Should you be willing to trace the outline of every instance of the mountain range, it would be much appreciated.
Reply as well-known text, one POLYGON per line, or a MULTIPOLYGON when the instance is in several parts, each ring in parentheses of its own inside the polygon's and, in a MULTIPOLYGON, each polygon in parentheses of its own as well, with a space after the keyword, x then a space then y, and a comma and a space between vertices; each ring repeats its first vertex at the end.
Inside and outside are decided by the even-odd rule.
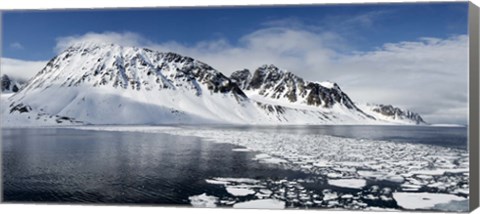
POLYGON ((128 47, 112 44, 79 43, 70 47, 49 61, 46 66, 24 85, 19 85, 6 76, 2 76, 2 125, 37 124, 202 124, 249 124, 282 125, 327 124, 424 124, 425 122, 418 114, 389 105, 366 105, 360 108, 336 83, 308 81, 290 72, 285 71, 273 65, 264 65, 253 71, 247 70, 238 70, 227 76, 207 64, 194 59, 174 53, 163 53, 144 48, 128 47))

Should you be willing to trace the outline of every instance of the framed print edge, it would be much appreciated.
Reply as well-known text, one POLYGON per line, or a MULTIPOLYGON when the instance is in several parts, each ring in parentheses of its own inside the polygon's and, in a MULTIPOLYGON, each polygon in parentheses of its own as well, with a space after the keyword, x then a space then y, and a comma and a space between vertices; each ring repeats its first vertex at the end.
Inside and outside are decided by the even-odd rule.
POLYGON ((469 5, 469 58, 470 76, 469 80, 470 94, 470 99, 469 103, 470 107, 469 118, 470 122, 469 129, 469 133, 470 143, 469 147, 470 157, 470 199, 469 203, 470 211, 475 210, 479 205, 479 193, 480 189, 479 182, 479 165, 480 161, 479 156, 479 132, 480 128, 479 123, 479 56, 480 58, 479 51, 479 8, 474 3, 470 2, 469 5))

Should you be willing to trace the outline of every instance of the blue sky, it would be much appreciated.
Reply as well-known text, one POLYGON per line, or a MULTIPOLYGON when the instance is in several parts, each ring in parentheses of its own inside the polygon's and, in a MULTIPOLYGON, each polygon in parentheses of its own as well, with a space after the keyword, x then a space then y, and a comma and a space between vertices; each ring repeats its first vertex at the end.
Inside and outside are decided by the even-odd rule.
POLYGON ((223 39, 235 44, 244 35, 267 26, 280 25, 292 27, 304 27, 313 32, 334 32, 343 37, 345 43, 349 48, 344 51, 364 51, 373 49, 385 43, 392 43, 402 41, 408 41, 423 37, 445 38, 454 35, 467 34, 467 17, 468 3, 444 3, 357 5, 337 5, 273 7, 208 8, 109 10, 31 11, 3 12, 3 57, 31 60, 47 60, 55 55, 54 48, 57 38, 74 35, 80 35, 90 32, 134 32, 156 43, 172 41, 185 45, 192 45, 200 41, 223 39))
POLYGON ((272 64, 292 72, 310 81, 334 81, 357 103, 390 104, 420 113, 427 122, 467 124, 468 115, 468 49, 467 20, 468 4, 464 2, 451 3, 379 4, 333 5, 273 7, 206 8, 60 11, 19 11, 3 13, 3 41, 2 72, 11 76, 26 79, 30 78, 43 68, 48 60, 70 45, 77 42, 104 42, 130 46, 145 47, 163 52, 170 51, 189 56, 207 63, 226 75, 238 69, 255 69, 264 64, 272 64))

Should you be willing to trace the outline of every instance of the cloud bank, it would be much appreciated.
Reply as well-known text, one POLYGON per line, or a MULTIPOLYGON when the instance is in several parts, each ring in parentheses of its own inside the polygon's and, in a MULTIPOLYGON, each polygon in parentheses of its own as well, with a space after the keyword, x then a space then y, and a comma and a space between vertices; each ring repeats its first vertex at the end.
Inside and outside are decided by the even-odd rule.
MULTIPOLYGON (((320 32, 298 27, 268 26, 243 36, 237 41, 229 41, 225 39, 202 41, 190 46, 171 41, 162 43, 154 43, 135 33, 129 32, 114 32, 94 33, 58 38, 55 50, 59 52, 75 42, 115 43, 127 46, 145 47, 160 51, 170 51, 193 57, 207 63, 227 75, 244 68, 253 70, 263 64, 273 64, 297 74, 307 80, 318 81, 330 80, 338 83, 353 100, 360 102, 390 104, 412 110, 421 114, 430 123, 467 123, 468 97, 468 35, 452 36, 448 38, 420 38, 416 40, 385 44, 370 51, 357 52, 349 51, 345 44, 345 38, 333 32, 320 32)), ((12 65, 13 61, 6 61, 12 69, 19 69, 12 65)))
POLYGON ((31 61, 15 59, 7 58, 1 58, 0 61, 1 75, 5 74, 13 78, 19 79, 22 80, 27 80, 34 76, 36 74, 46 65, 47 61, 31 61))

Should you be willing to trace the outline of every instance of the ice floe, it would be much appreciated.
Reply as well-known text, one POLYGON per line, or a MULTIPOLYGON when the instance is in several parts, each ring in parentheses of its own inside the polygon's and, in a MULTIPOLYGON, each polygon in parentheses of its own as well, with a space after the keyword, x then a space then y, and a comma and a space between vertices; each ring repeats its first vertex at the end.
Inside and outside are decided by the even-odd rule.
POLYGON ((226 189, 228 193, 229 193, 234 196, 245 196, 250 195, 255 193, 255 191, 246 187, 241 188, 237 187, 227 187, 226 189))
POLYGON ((367 178, 378 180, 383 180, 398 183, 403 183, 405 179, 404 178, 402 175, 389 174, 376 171, 360 170, 356 172, 361 176, 367 178))
POLYGON ((225 185, 229 184, 229 182, 227 181, 218 180, 210 179, 206 179, 205 181, 210 184, 225 185))
POLYGON ((218 178, 213 178, 218 181, 222 181, 232 183, 243 183, 254 184, 259 182, 259 180, 248 178, 224 178, 216 177, 218 178))
POLYGON ((190 196, 189 199, 192 206, 197 207, 216 207, 216 203, 218 202, 218 198, 214 196, 210 196, 205 193, 202 193, 204 194, 194 196, 190 196))
POLYGON ((405 209, 413 210, 420 209, 426 210, 427 209, 431 209, 435 207, 435 205, 449 203, 453 201, 461 201, 465 200, 465 198, 449 194, 435 193, 413 193, 401 192, 393 193, 393 197, 396 201, 399 206, 405 209))
POLYGON ((274 157, 269 156, 271 155, 263 154, 257 154, 254 159, 264 163, 273 164, 277 164, 286 163, 289 162, 285 160, 280 158, 274 157))
POLYGON ((232 151, 239 152, 249 152, 250 150, 246 148, 234 148, 236 149, 232 149, 232 151))
POLYGON ((346 188, 357 189, 361 189, 366 186, 366 180, 362 179, 329 179, 327 183, 333 186, 346 188))
POLYGON ((258 199, 260 200, 255 200, 243 202, 238 203, 233 205, 234 208, 242 208, 267 209, 281 209, 285 208, 285 202, 283 201, 278 200, 274 199, 258 199))

